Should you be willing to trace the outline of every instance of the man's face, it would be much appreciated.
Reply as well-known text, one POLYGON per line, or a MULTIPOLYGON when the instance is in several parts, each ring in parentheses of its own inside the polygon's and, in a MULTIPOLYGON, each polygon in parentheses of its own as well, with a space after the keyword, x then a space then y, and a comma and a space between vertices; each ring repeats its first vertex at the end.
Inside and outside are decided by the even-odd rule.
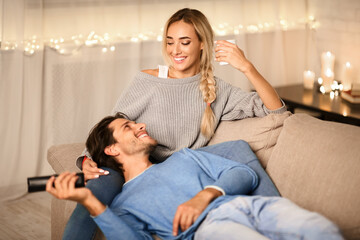
POLYGON ((113 129, 113 136, 117 142, 115 146, 119 148, 120 154, 122 153, 127 155, 142 154, 150 154, 152 150, 156 147, 157 141, 150 137, 146 131, 145 127, 147 126, 143 123, 136 123, 126 119, 120 118, 113 121, 109 124, 109 128, 113 129))

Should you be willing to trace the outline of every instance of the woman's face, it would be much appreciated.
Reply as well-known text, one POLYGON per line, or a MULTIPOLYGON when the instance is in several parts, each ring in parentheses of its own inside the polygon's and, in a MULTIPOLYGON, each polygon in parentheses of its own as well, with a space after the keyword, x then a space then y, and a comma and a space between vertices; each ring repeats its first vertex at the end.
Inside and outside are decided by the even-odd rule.
POLYGON ((173 64, 174 69, 179 73, 184 74, 188 76, 192 76, 198 73, 200 69, 200 55, 203 44, 199 40, 194 29, 193 25, 186 23, 182 21, 177 22, 173 23, 169 26, 167 36, 167 53, 171 60, 173 64))

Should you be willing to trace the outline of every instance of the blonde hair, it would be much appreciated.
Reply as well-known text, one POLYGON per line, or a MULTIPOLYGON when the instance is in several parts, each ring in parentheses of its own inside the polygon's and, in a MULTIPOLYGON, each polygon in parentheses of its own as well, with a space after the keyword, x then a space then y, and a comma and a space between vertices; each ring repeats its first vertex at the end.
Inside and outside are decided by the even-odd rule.
POLYGON ((167 53, 167 35, 169 26, 174 23, 180 21, 184 21, 185 23, 192 24, 199 39, 203 44, 203 48, 200 57, 200 68, 201 78, 199 86, 205 103, 207 104, 201 120, 201 132, 206 138, 211 138, 215 130, 215 117, 210 104, 215 101, 216 97, 215 78, 214 80, 212 60, 213 56, 214 36, 211 26, 204 14, 195 9, 184 8, 173 14, 165 24, 162 45, 162 54, 167 64, 171 66, 172 62, 169 55, 167 53))

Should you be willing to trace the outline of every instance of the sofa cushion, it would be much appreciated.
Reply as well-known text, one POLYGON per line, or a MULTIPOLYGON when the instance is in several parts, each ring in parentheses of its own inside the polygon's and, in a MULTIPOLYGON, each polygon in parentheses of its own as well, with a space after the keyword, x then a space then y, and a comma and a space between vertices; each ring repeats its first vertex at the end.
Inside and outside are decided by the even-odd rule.
POLYGON ((256 155, 259 159, 263 167, 266 168, 266 166, 281 130, 284 120, 292 114, 290 112, 286 112, 282 114, 270 114, 264 117, 249 118, 240 120, 230 121, 221 121, 213 137, 210 141, 208 145, 216 144, 221 142, 237 140, 242 139, 249 143, 250 146, 256 155))
POLYGON ((346 238, 351 239, 360 239, 360 176, 359 172, 360 168, 360 127, 339 123, 323 121, 305 114, 295 114, 285 120, 284 125, 267 166, 267 171, 283 197, 288 198, 304 208, 321 213, 339 225, 346 238))

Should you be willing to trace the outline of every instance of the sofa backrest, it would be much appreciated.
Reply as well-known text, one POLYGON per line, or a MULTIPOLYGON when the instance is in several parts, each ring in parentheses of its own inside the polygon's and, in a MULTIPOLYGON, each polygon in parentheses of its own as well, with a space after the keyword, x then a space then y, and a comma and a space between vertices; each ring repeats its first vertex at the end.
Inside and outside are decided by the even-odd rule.
POLYGON ((360 127, 344 124, 320 120, 305 114, 295 114, 285 120, 283 128, 280 134, 276 145, 269 160, 266 170, 277 187, 282 196, 288 198, 306 209, 318 212, 332 220, 340 227, 347 239, 360 239, 360 127))
POLYGON ((222 121, 217 128, 213 137, 210 141, 208 145, 216 144, 222 142, 242 139, 249 143, 250 146, 260 161, 263 167, 266 168, 267 164, 282 128, 284 120, 288 118, 291 114, 290 112, 286 112, 282 114, 270 114, 265 117, 248 118, 246 119, 231 121, 222 121))

